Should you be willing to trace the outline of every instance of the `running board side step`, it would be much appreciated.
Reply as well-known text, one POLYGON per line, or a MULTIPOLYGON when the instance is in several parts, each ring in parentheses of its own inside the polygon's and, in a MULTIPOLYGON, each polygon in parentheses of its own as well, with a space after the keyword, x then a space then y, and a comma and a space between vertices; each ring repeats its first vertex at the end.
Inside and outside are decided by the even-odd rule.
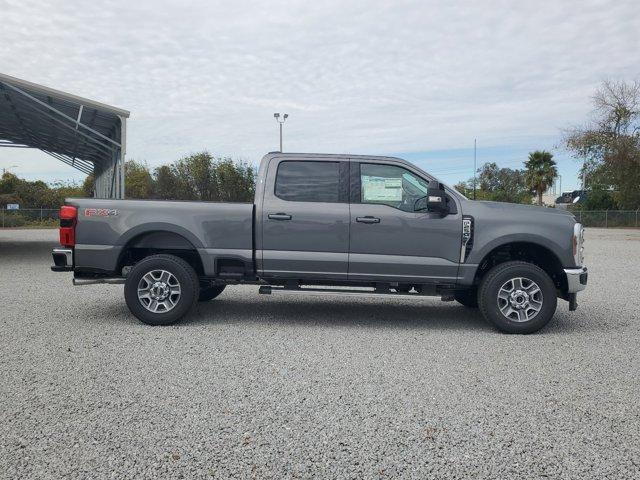
POLYGON ((291 288, 265 285, 259 287, 259 294, 267 295, 276 294, 290 294, 313 295, 320 296, 324 295, 335 296, 357 296, 407 298, 421 298, 437 295, 434 288, 433 293, 398 293, 391 291, 360 290, 350 289, 324 288, 291 288))
POLYGON ((99 277, 95 278, 73 278, 73 286, 80 286, 98 284, 123 284, 126 282, 126 278, 117 277, 111 278, 102 278, 99 277))

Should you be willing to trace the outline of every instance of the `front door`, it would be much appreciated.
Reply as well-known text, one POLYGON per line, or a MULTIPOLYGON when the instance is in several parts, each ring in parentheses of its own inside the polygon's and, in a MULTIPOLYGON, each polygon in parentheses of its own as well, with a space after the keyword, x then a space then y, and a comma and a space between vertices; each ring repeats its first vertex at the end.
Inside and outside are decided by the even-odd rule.
POLYGON ((348 162, 307 160, 273 158, 269 165, 265 185, 276 185, 265 190, 262 212, 262 252, 262 275, 266 277, 291 278, 319 278, 343 280, 347 279, 349 237, 348 162))
POLYGON ((416 200, 427 196, 428 181, 401 165, 379 162, 363 163, 351 162, 352 175, 351 218, 349 267, 349 280, 367 280, 385 282, 447 283, 456 281, 461 245, 462 216, 457 212, 443 217, 419 209, 425 204, 416 200))

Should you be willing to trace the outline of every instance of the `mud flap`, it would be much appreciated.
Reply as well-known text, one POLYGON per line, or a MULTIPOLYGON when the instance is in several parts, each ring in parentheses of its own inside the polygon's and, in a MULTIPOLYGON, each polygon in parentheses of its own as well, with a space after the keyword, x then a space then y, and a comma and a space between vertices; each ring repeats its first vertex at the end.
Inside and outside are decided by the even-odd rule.
POLYGON ((569 311, 574 311, 576 310, 578 306, 577 301, 577 293, 571 293, 568 295, 569 307, 569 311))

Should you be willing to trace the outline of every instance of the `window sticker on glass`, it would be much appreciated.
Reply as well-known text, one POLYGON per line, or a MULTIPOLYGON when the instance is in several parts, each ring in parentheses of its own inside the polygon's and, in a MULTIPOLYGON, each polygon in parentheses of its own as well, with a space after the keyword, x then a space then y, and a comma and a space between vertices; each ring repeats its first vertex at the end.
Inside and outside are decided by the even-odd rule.
POLYGON ((393 178, 370 176, 362 175, 362 191, 363 201, 368 202, 398 202, 402 201, 402 178, 393 178))

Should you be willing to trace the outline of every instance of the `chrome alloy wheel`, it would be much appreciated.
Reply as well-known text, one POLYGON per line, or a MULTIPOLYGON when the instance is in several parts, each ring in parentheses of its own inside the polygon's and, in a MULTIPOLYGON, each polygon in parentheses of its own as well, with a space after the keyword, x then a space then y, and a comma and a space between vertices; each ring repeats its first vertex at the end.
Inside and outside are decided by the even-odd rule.
POLYGON ((137 290, 139 302, 149 311, 155 313, 163 313, 171 311, 177 304, 180 300, 181 292, 180 284, 176 277, 171 273, 165 270, 152 270, 144 275, 139 281, 137 290))
POLYGON ((533 281, 527 278, 517 277, 506 281, 499 290, 497 297, 498 306, 503 316, 512 321, 517 322, 525 322, 534 319, 542 308, 543 302, 543 296, 540 287, 533 281))

